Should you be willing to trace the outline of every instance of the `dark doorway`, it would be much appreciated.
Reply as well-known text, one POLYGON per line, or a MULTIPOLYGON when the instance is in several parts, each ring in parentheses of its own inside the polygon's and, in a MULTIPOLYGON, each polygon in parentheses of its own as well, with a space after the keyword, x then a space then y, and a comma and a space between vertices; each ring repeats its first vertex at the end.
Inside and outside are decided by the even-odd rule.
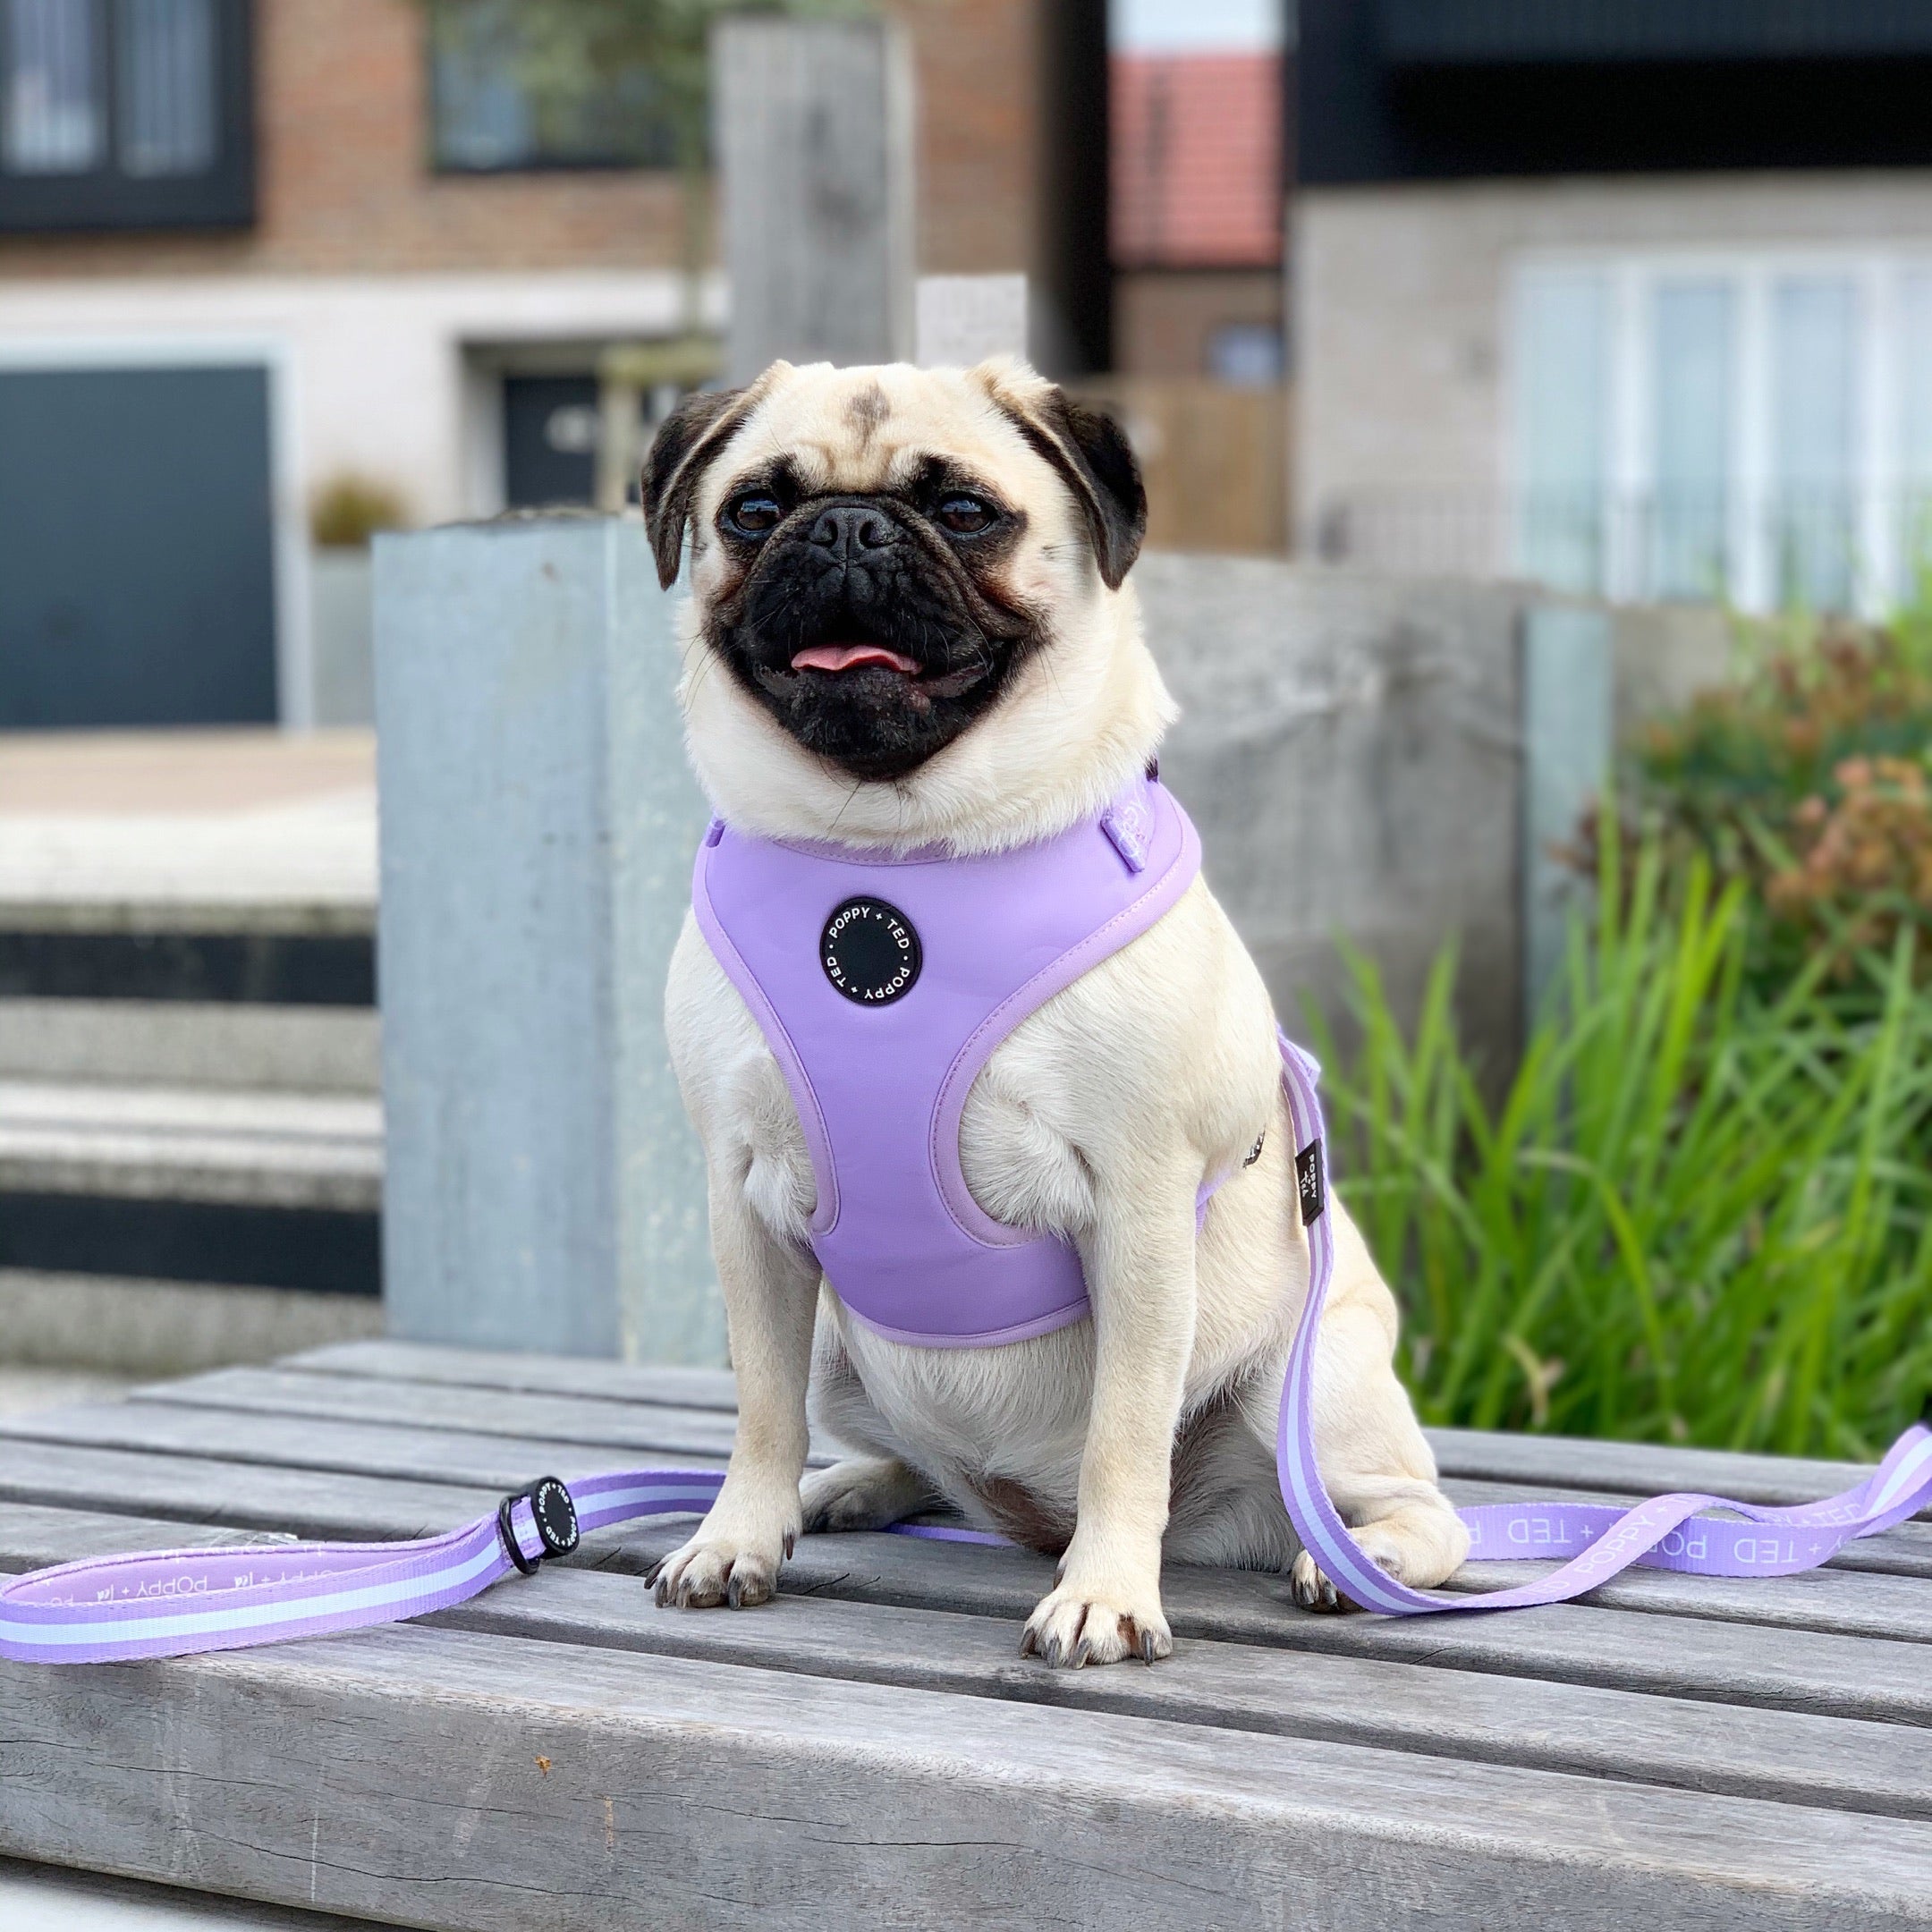
POLYGON ((594 502, 599 419, 599 386, 594 376, 533 377, 509 376, 504 378, 505 501, 509 508, 538 508, 560 504, 588 505, 594 502))
POLYGON ((0 728, 133 726, 274 722, 277 715, 267 373, 261 367, 0 371, 0 728))

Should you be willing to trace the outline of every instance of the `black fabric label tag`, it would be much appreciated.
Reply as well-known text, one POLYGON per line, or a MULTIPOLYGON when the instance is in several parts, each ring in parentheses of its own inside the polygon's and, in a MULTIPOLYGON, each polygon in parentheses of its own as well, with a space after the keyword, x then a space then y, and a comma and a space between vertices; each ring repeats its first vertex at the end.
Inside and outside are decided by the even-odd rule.
POLYGON ((1323 1215, 1326 1205, 1321 1141, 1318 1139, 1300 1152, 1295 1158, 1295 1170, 1301 1221, 1304 1227, 1309 1226, 1323 1215))

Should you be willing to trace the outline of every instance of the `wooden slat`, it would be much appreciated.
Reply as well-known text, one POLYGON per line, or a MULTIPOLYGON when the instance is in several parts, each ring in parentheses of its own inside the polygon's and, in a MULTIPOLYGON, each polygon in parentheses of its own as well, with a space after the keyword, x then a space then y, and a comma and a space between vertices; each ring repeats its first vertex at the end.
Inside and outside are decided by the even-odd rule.
POLYGON ((13 1439, 0 1454, 0 1501, 55 1504, 95 1512, 292 1532, 305 1538, 411 1538, 439 1533, 496 1508, 501 1491, 240 1463, 212 1459, 46 1444, 13 1439))
POLYGON ((0 1858, 0 1923, 13 1932, 369 1932, 369 1922, 250 1902, 191 1895, 176 1885, 159 1885, 0 1858))
MULTIPOLYGON (((1664 1570, 1631 1569, 1583 1599, 1595 1606, 1752 1623, 1932 1643, 1932 1579, 1827 1568, 1792 1577, 1708 1580, 1686 1577, 1664 1570)), ((1555 1564, 1483 1563, 1467 1564, 1447 1588, 1472 1592, 1511 1588, 1554 1570, 1555 1564)))
MULTIPOLYGON (((1013 1654, 1018 1623, 1049 1582, 1051 1565, 1022 1553, 864 1536, 804 1538, 770 1607, 747 1614, 657 1611, 636 1573, 690 1533, 690 1518, 603 1531, 577 1557, 419 1625, 172 1665, 0 1673, 0 1850, 153 1877, 182 1877, 208 1889, 456 1929, 546 1924, 861 1922, 1186 1926, 1304 1917, 1336 1928, 1557 1922, 1581 1927, 1899 1925, 1932 1920, 1932 1527, 1913 1524, 1860 1547, 1863 1571, 1737 1582, 1636 1573, 1583 1604, 1495 1617, 1318 1618, 1293 1609, 1279 1578, 1171 1567, 1165 1604, 1182 1645, 1162 1668, 1057 1673, 1013 1654)), ((722 1455, 732 1427, 729 1377, 374 1344, 325 1350, 273 1371, 235 1371, 0 1428, 0 1571, 116 1549, 197 1546, 275 1530, 333 1538, 419 1536, 481 1514, 528 1475, 722 1455)), ((1537 1444, 1470 1438, 1445 1445, 1458 1500, 1695 1487, 1777 1501, 1844 1487, 1857 1472, 1739 1457, 1724 1471, 1639 1445, 1537 1444)))
POLYGON ((240 1544, 272 1545, 293 1539, 284 1531, 235 1529, 232 1526, 75 1511, 41 1504, 0 1502, 0 1572, 19 1572, 89 1557, 109 1556, 147 1550, 217 1547, 240 1544))
MULTIPOLYGON (((1932 1694, 1918 1645, 1572 1606, 1496 1616, 1398 1620, 1318 1617, 1293 1609, 1278 1578, 1174 1566, 1164 1582, 1167 1612, 1178 1633, 1336 1655, 1436 1663, 1448 1667, 1894 1722, 1932 1723, 1932 1694)), ((493 1487, 462 1487, 15 1440, 0 1469, 0 1496, 111 1513, 120 1510, 331 1538, 411 1537, 439 1531, 487 1512, 500 1493, 493 1487)), ((805 1538, 784 1572, 786 1590, 1021 1619, 1049 1584, 1050 1564, 1016 1551, 933 1544, 886 1536, 805 1538)), ((639 1573, 690 1534, 688 1518, 605 1531, 587 1540, 583 1563, 639 1573)))
POLYGON ((1545 1486, 1597 1490, 1641 1496, 1683 1491, 1716 1495, 1762 1504, 1792 1504, 1821 1500, 1855 1486, 1871 1473, 1871 1466, 1848 1462, 1572 1437, 1470 1430, 1428 1429, 1441 1474, 1510 1485, 1517 1494, 1545 1486))
POLYGON ((631 1580, 560 1568, 530 1589, 495 1590, 436 1620, 457 1627, 837 1677, 1339 1741, 1901 1817, 1932 1818, 1932 1735, 1906 1726, 1720 1705, 1379 1660, 1297 1654, 1196 1638, 1160 1667, 1058 1673, 1016 1656, 1009 1621, 891 1606, 780 1596, 766 1615, 659 1610, 631 1580))
MULTIPOLYGON (((520 1487, 546 1473, 573 1479, 616 1467, 610 1452, 577 1443, 509 1435, 473 1435, 450 1430, 186 1409, 159 1403, 115 1402, 39 1411, 0 1419, 0 1440, 123 1450, 406 1480, 487 1487, 498 1493, 520 1487)), ((663 1449, 633 1451, 631 1460, 707 1467, 722 1466, 723 1453, 697 1454, 669 1445, 663 1449)))
MULTIPOLYGON (((1164 1605, 1176 1634, 1340 1656, 1434 1664, 1445 1668, 1642 1690, 1652 1694, 1907 1724, 1932 1723, 1932 1682, 1926 1682, 1924 1648, 1912 1643, 1641 1614, 1572 1604, 1494 1616, 1322 1617, 1294 1609, 1280 1580, 1254 1574, 1174 1565, 1164 1576, 1164 1605)), ((802 1538, 780 1582, 785 1591, 1023 1620, 1051 1574, 1047 1563, 1018 1552, 927 1545, 882 1535, 802 1538)), ((643 1570, 689 1535, 689 1528, 661 1521, 605 1533, 617 1546, 604 1567, 643 1570)))
MULTIPOLYGON (((1194 1639, 1162 1668, 1058 1673, 1017 1657, 1007 1620, 787 1595, 757 1615, 659 1610, 636 1579, 554 1567, 536 1581, 509 1583, 432 1621, 441 1626, 865 1682, 1149 1716, 1217 1728, 1292 1735, 1901 1817, 1932 1818, 1932 1735, 1903 1727, 1675 1700, 1619 1690, 1488 1676, 1411 1664, 1295 1654, 1194 1639)), ((216 1542, 223 1537, 207 1529, 0 1505, 0 1571, 14 1571, 77 1554, 216 1542)))
MULTIPOLYGON (((531 1398, 530 1409, 505 1407, 519 1399, 461 1389, 412 1390, 398 1402, 397 1385, 343 1385, 276 1371, 227 1370, 144 1392, 132 1402, 93 1409, 49 1411, 0 1422, 0 1436, 228 1456, 242 1461, 409 1479, 516 1487, 538 1470, 575 1476, 631 1460, 721 1461, 730 1432, 702 1412, 589 1402, 615 1415, 580 1425, 585 1433, 624 1437, 621 1452, 593 1453, 578 1439, 487 1433, 492 1423, 571 1424, 570 1406, 560 1398, 531 1398), (418 1415, 419 1394, 452 1398, 435 1430, 318 1419, 324 1416, 418 1415), (275 1420, 283 1400, 296 1404, 297 1423, 275 1420), (232 1403, 235 1412, 200 1406, 205 1399, 232 1403), (473 1424, 473 1433, 452 1427, 460 1419, 473 1424)), ((1657 1572, 1632 1572, 1591 1595, 1597 1606, 1730 1621, 1932 1640, 1932 1547, 1928 1547, 1925 1580, 1825 1571, 1799 1579, 1699 1580, 1657 1572)), ((1471 1565, 1457 1587, 1497 1589, 1542 1572, 1543 1565, 1471 1565)), ((1464 1500, 1490 1500, 1505 1493, 1501 1487, 1456 1484, 1476 1493, 1464 1500)), ((1932 1536, 1916 1530, 1895 1532, 1886 1541, 1932 1536)), ((820 1444, 812 1460, 831 1460, 831 1445, 820 1444)))
POLYGON ((425 1434, 442 1429, 567 1442, 612 1452, 650 1451, 676 1453, 728 1455, 735 1428, 734 1415, 708 1409, 445 1385, 318 1377, 279 1369, 235 1368, 140 1388, 136 1394, 146 1403, 387 1424, 402 1419, 425 1434))
POLYGON ((325 1346, 283 1359, 282 1367, 317 1375, 335 1375, 376 1380, 399 1380, 541 1394, 577 1394, 736 1412, 735 1384, 730 1369, 627 1364, 604 1360, 466 1349, 373 1339, 325 1346))
MULTIPOLYGON (((1868 1468, 1852 1463, 1558 1436, 1452 1429, 1428 1430, 1444 1474, 1510 1485, 1513 1495, 1546 1487, 1640 1496, 1688 1488, 1768 1503, 1803 1502, 1835 1493, 1862 1479, 1868 1468)), ((734 1411, 735 1391, 730 1370, 657 1367, 369 1340, 333 1345, 289 1358, 280 1366, 311 1373, 543 1394, 594 1395, 617 1401, 734 1411)))
POLYGON ((1187 1724, 449 1631, 414 1629, 112 1671, 0 1666, 0 1718, 11 1775, 0 1781, 0 1849, 140 1876, 173 1875, 191 1846, 195 1883, 212 1890, 471 1932, 523 1932, 536 1916, 563 1932, 643 1922, 787 1926, 856 1923, 1180 1927, 1318 1919, 1329 1931, 1561 1921, 1574 1928, 1902 1927, 1920 1921, 1932 1898, 1932 1828, 1882 1818, 1187 1724))
MULTIPOLYGON (((542 1472, 572 1477, 612 1467, 626 1458, 571 1441, 361 1423, 196 1409, 139 1401, 33 1413, 0 1421, 0 1438, 233 1460, 260 1465, 510 1489, 542 1472)), ((1637 1570, 1591 1594, 1589 1602, 1600 1607, 1932 1642, 1932 1580, 1826 1569, 1799 1578, 1703 1580, 1637 1570)), ((1476 1564, 1464 1571, 1453 1586, 1475 1590, 1506 1587, 1544 1572, 1549 1565, 1476 1564)), ((716 1466, 723 1453, 693 1454, 685 1440, 636 1444, 627 1453, 631 1461, 716 1466)))

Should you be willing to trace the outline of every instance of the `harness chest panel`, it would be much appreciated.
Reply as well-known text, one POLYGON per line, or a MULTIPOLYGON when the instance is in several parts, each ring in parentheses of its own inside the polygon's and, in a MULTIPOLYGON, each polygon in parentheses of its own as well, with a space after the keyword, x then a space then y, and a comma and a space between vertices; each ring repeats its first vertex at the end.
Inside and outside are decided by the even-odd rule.
POLYGON ((1183 894, 1199 869, 1199 841, 1183 811, 1156 779, 1140 781, 1101 815, 1037 844, 983 857, 890 854, 752 838, 715 823, 699 853, 692 888, 695 915, 722 968, 747 1001, 787 1080, 810 1154, 818 1194, 810 1241, 827 1281, 856 1318, 895 1339, 934 1345, 990 1345, 1045 1333, 1084 1316, 1088 1301, 1079 1256, 1065 1240, 996 1222, 973 1201, 962 1172, 958 1131, 971 1081, 1001 1042, 1041 1004, 1149 928, 1183 894))

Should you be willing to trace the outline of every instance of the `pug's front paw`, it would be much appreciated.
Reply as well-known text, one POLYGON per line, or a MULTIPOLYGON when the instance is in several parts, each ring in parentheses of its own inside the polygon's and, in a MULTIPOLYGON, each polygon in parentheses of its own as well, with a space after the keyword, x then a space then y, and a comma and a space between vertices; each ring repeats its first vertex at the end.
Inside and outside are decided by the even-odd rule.
POLYGON ((703 1528, 690 1541, 661 1560, 645 1577, 657 1606, 698 1609, 725 1605, 733 1609, 755 1606, 769 1600, 774 1594, 780 1563, 791 1551, 792 1538, 788 1534, 774 1547, 749 1546, 730 1537, 709 1534, 703 1528))
POLYGON ((1157 1586, 1139 1589, 1088 1581, 1071 1574, 1040 1602, 1028 1621, 1021 1643, 1021 1656, 1036 1655, 1051 1666, 1073 1668, 1136 1657, 1148 1665, 1172 1655, 1173 1639, 1161 1607, 1157 1586))

